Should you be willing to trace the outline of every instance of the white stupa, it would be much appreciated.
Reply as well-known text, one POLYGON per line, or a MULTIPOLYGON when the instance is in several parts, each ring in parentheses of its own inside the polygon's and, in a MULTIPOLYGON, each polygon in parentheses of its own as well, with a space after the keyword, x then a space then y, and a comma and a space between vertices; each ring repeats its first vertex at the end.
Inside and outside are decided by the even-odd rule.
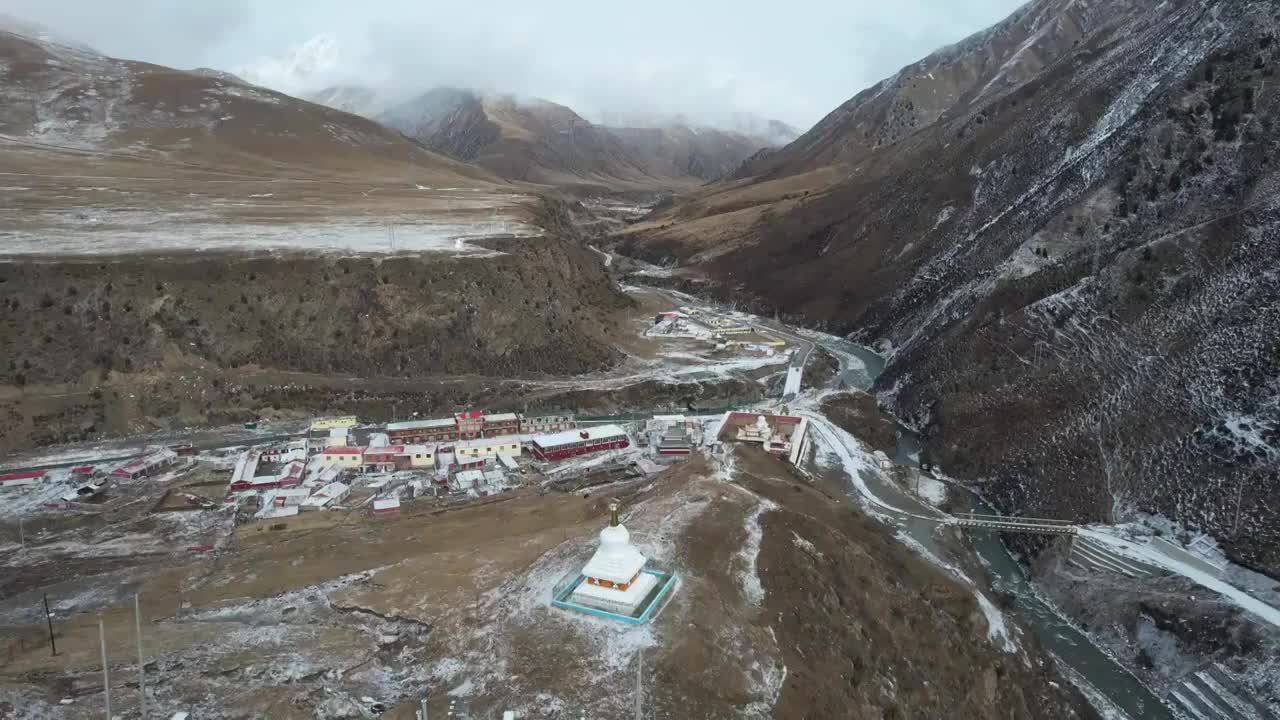
POLYGON ((617 501, 610 503, 611 518, 609 526, 600 531, 600 546, 580 573, 586 578, 575 588, 570 598, 572 602, 613 613, 632 615, 660 581, 657 577, 643 571, 647 560, 630 542, 629 532, 619 521, 617 501))

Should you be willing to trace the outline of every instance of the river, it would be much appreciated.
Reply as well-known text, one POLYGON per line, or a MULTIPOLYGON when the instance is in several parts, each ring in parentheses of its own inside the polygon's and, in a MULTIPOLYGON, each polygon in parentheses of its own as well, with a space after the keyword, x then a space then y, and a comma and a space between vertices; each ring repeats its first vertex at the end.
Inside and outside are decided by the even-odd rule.
MULTIPOLYGON (((1059 615, 1036 593, 1024 567, 1014 559, 995 531, 971 531, 971 540, 977 554, 990 573, 994 590, 1012 595, 1018 615, 1024 624, 1034 632, 1042 647, 1070 670, 1071 678, 1105 718, 1128 718, 1132 720, 1173 720, 1173 714, 1161 700, 1135 676, 1095 645, 1090 638, 1059 615)), ((868 390, 885 367, 885 359, 866 348, 838 338, 817 339, 810 337, 841 360, 840 384, 860 390, 868 390), (850 356, 860 362, 847 362, 850 356)), ((950 553, 936 540, 937 523, 915 517, 904 516, 899 519, 902 531, 938 558, 945 558, 950 553)), ((916 466, 923 443, 918 434, 899 423, 896 463, 916 466)), ((867 485, 880 497, 899 507, 910 508, 915 501, 907 496, 895 485, 870 478, 867 485)), ((972 512, 995 513, 993 509, 975 495, 965 490, 972 512)), ((948 491, 954 492, 961 489, 952 484, 948 491)))

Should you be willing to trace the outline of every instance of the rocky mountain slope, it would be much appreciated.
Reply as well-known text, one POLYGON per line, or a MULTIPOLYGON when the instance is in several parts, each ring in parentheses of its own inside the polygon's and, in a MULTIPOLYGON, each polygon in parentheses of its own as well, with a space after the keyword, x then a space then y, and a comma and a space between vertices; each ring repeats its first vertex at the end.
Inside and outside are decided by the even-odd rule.
POLYGON ((402 132, 438 152, 479 165, 509 179, 556 185, 597 185, 621 189, 687 187, 726 174, 767 144, 766 140, 723 131, 676 126, 654 129, 613 128, 592 124, 567 107, 536 98, 525 99, 452 88, 438 88, 377 114, 377 120, 402 132))
POLYGON ((237 383, 254 374, 285 387, 301 372, 318 381, 395 378, 445 373, 507 376, 584 372, 608 366, 617 358, 601 337, 609 315, 627 303, 609 281, 597 255, 566 233, 532 228, 537 203, 482 168, 440 155, 373 121, 229 79, 117 59, 11 33, 0 33, 0 295, 0 419, 0 448, 9 449, 137 430, 149 424, 227 422, 239 411, 254 414, 288 402, 235 401, 237 383))
POLYGON ((244 172, 279 173, 284 167, 330 171, 434 175, 458 182, 493 179, 487 173, 434 153, 369 120, 233 80, 234 76, 182 71, 144 63, 109 58, 91 51, 0 31, 0 132, 4 137, 0 153, 28 153, 33 149, 69 152, 95 150, 151 161, 183 162, 244 172))
POLYGON ((1148 4, 1138 0, 1092 3, 1082 0, 1032 0, 1001 22, 954 45, 942 49, 861 92, 829 114, 813 128, 781 151, 762 156, 740 168, 737 177, 786 175, 806 171, 829 164, 857 162, 874 149, 890 145, 920 129, 947 118, 958 116, 986 103, 1034 77, 1064 55, 1078 48, 1082 39, 1132 18, 1137 9, 1148 4))
POLYGON ((372 119, 386 110, 388 103, 384 96, 371 88, 359 85, 333 85, 314 92, 303 93, 301 97, 311 102, 372 119))
POLYGON ((737 182, 720 184, 656 215, 624 239, 623 250, 700 266, 729 292, 879 344, 891 354, 877 391, 891 410, 928 433, 937 460, 955 475, 982 484, 988 497, 1004 511, 1091 521, 1131 519, 1139 511, 1158 512, 1217 538, 1232 559, 1275 576, 1280 570, 1280 276, 1280 141, 1277 132, 1280 14, 1273 3, 1181 0, 1107 3, 1037 0, 994 28, 932 56, 852 99, 795 143, 754 163, 737 182))

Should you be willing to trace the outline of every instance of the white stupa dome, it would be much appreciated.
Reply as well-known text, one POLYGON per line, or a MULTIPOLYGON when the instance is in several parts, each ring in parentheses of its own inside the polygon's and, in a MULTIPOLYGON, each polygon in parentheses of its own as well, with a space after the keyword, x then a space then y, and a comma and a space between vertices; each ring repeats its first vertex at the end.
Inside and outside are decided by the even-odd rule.
POLYGON ((645 565, 646 559, 630 542, 630 533, 621 523, 614 525, 610 525, 601 530, 599 535, 600 545, 583 570, 584 575, 598 579, 618 583, 630 582, 645 565))
POLYGON ((603 550, 607 548, 621 546, 629 546, 630 542, 630 535, 625 526, 620 524, 616 526, 607 526, 599 533, 600 543, 600 548, 603 550))

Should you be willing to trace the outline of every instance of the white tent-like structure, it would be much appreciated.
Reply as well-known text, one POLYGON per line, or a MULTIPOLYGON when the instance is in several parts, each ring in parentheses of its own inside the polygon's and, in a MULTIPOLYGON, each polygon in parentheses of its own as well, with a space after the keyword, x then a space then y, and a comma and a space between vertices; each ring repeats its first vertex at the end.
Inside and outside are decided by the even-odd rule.
POLYGON ((643 571, 648 560, 630 543, 629 531, 619 522, 617 502, 610 503, 611 524, 600 532, 600 545, 581 573, 585 578, 574 590, 570 598, 574 603, 614 613, 631 615, 657 585, 660 580, 652 574, 643 571))

